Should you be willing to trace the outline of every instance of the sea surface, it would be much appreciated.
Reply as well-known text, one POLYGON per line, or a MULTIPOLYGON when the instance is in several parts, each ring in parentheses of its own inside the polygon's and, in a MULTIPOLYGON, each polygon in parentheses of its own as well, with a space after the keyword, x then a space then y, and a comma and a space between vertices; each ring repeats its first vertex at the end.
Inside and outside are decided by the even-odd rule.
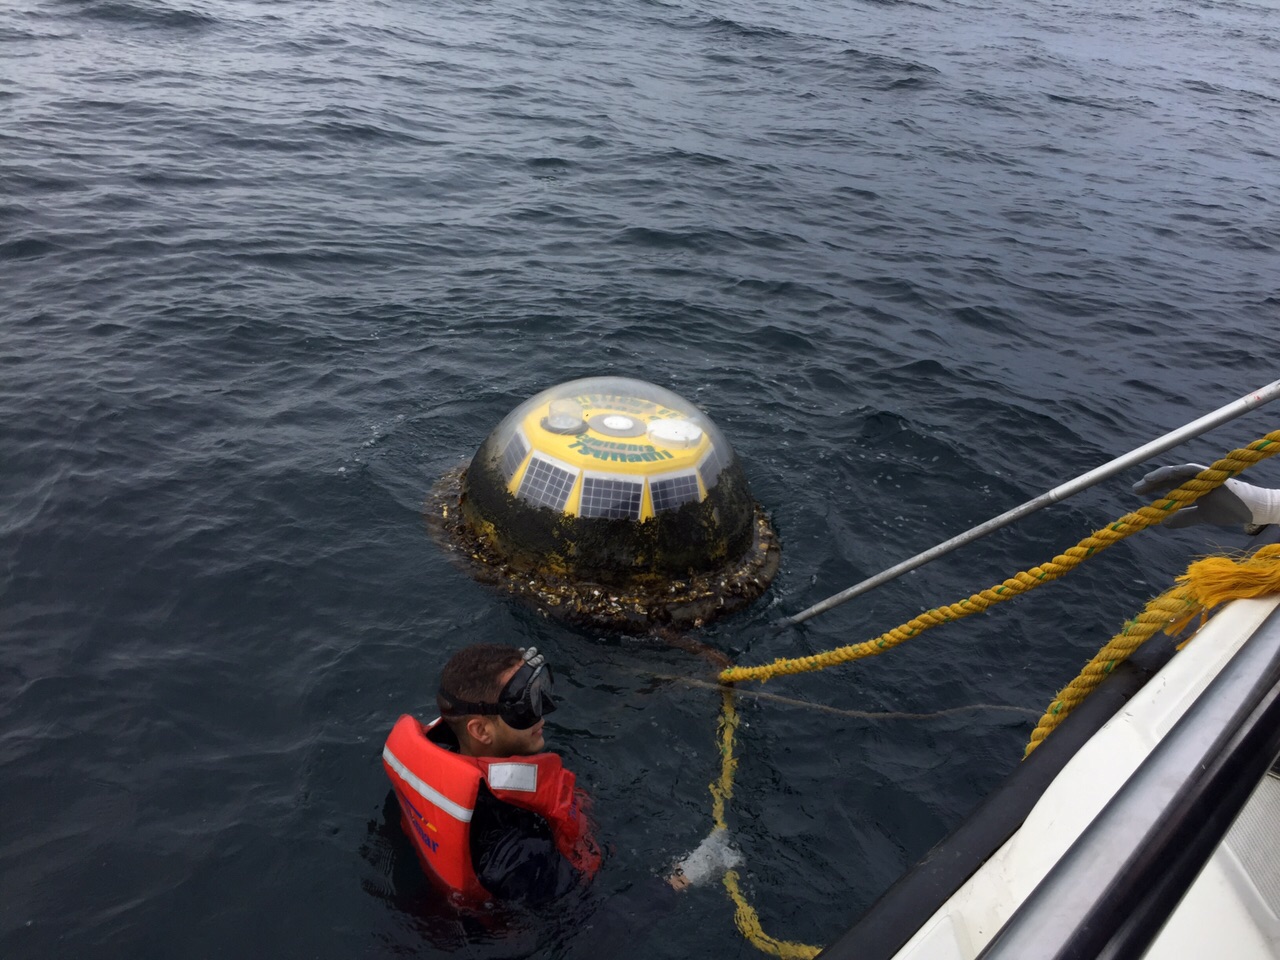
MULTIPOLYGON (((707 660, 678 645, 567 628, 470 579, 427 535, 423 499, 521 399, 564 379, 605 374, 642 377, 696 401, 729 437, 783 542, 782 572, 763 600, 695 637, 743 664, 860 641, 1048 558, 1140 503, 1127 489, 1141 467, 793 630, 777 620, 1280 377, 1280 8, 1274 0, 637 0, 633 2, 437 0, 9 0, 0 12, 0 956, 11 958, 755 957, 716 883, 664 898, 653 881, 709 831, 719 702, 707 660), (608 861, 593 887, 555 910, 463 919, 434 903, 388 806, 380 744, 401 712, 430 716, 438 668, 462 644, 496 640, 538 645, 555 666, 563 699, 547 737, 592 794, 608 861), (618 912, 644 919, 635 932, 599 941, 618 912)), ((773 937, 826 944, 1016 767, 1036 715, 1105 639, 1199 553, 1245 536, 1149 530, 1011 605, 931 632, 878 659, 769 683, 770 700, 741 692, 740 765, 728 814, 748 896, 773 937)), ((1159 461, 1210 460, 1277 427, 1280 408, 1252 413, 1159 461)))

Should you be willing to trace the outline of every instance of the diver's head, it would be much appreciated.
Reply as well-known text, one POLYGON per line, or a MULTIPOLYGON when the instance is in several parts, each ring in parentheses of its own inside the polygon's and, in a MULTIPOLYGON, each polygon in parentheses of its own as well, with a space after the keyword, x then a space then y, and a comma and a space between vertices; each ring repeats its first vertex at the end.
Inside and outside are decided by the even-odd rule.
POLYGON ((442 717, 456 735, 462 753, 469 756, 492 757, 530 755, 541 751, 546 746, 542 733, 545 715, 556 709, 551 694, 553 679, 551 668, 535 648, 522 649, 504 645, 481 644, 465 648, 452 657, 442 672, 437 701, 442 717))

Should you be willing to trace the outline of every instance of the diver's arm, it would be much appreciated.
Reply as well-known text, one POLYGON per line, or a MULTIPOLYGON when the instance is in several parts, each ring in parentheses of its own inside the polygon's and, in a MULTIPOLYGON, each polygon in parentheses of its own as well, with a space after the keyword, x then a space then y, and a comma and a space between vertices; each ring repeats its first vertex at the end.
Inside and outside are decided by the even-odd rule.
POLYGON ((499 899, 533 905, 547 903, 572 890, 580 879, 579 873, 561 853, 549 837, 530 835, 516 826, 491 836, 476 862, 477 875, 482 885, 499 899))
POLYGON ((696 885, 714 880, 741 862, 741 856, 732 845, 725 828, 715 828, 694 850, 677 862, 666 876, 646 878, 628 889, 625 895, 612 897, 602 902, 596 915, 578 928, 577 941, 586 956, 605 956, 620 943, 642 945, 655 936, 660 936, 665 924, 684 900, 678 893, 696 885))
POLYGON ((681 891, 710 879, 714 879, 741 863, 743 857, 730 841, 727 829, 723 827, 715 827, 701 843, 683 859, 676 863, 665 879, 674 890, 681 891))
POLYGON ((474 868, 482 886, 498 899, 533 905, 549 902, 572 889, 580 879, 579 873, 557 848, 550 826, 541 815, 498 800, 483 784, 477 797, 471 825, 471 853, 474 868))

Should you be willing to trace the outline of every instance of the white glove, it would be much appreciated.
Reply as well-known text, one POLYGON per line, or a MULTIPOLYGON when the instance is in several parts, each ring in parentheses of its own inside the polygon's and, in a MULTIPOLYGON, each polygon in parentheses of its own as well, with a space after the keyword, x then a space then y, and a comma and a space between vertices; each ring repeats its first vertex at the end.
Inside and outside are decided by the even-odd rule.
POLYGON ((741 854, 730 842, 728 832, 725 828, 717 827, 690 853, 675 865, 674 875, 682 877, 687 885, 694 885, 719 875, 743 862, 741 854))
MULTIPOLYGON (((1162 525, 1167 527, 1176 528, 1202 523, 1226 526, 1251 523, 1257 525, 1280 523, 1280 491, 1256 486, 1232 479, 1197 500, 1191 505, 1180 509, 1162 525)), ((1150 472, 1132 486, 1133 492, 1140 495, 1162 494, 1171 491, 1207 468, 1203 465, 1191 463, 1164 467, 1150 472)))

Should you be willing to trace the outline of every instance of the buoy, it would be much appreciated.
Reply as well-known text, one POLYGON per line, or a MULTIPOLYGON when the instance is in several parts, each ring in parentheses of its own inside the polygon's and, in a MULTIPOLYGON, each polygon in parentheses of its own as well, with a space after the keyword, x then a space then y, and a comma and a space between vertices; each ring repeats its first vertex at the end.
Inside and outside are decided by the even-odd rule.
POLYGON ((640 633, 660 626, 696 627, 758 598, 778 571, 778 540, 759 505, 751 497, 744 473, 729 443, 702 410, 670 391, 635 378, 603 377, 571 381, 548 389, 519 405, 492 431, 467 466, 441 479, 429 503, 429 515, 452 548, 465 554, 479 578, 504 586, 552 616, 591 625, 640 633))

